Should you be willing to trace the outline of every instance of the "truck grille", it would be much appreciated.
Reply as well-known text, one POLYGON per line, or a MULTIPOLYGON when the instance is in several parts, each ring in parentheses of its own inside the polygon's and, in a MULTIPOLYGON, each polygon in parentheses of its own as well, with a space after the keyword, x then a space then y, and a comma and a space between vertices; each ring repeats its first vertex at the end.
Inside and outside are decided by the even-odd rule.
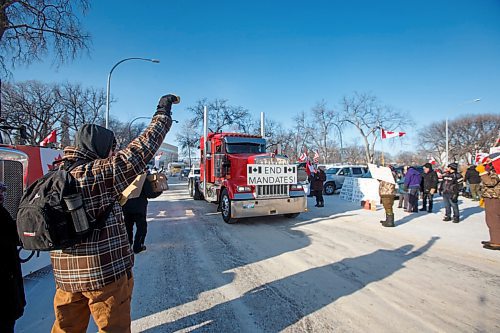
POLYGON ((16 219, 18 209, 20 200, 23 194, 23 164, 18 161, 5 160, 0 162, 0 181, 3 181, 7 186, 6 198, 5 199, 4 206, 13 218, 16 219))
POLYGON ((291 185, 280 184, 278 185, 257 185, 256 188, 256 197, 259 198, 265 198, 284 197, 288 197, 289 195, 289 186, 291 185))

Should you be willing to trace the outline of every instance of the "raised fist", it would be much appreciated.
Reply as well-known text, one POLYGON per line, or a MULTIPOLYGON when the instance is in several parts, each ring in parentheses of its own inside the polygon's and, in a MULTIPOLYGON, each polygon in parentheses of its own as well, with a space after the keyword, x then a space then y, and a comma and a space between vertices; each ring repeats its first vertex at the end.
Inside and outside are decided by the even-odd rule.
POLYGON ((162 114, 170 116, 171 114, 171 110, 172 104, 176 104, 180 103, 180 97, 172 94, 168 94, 161 97, 158 103, 157 109, 155 114, 162 114))

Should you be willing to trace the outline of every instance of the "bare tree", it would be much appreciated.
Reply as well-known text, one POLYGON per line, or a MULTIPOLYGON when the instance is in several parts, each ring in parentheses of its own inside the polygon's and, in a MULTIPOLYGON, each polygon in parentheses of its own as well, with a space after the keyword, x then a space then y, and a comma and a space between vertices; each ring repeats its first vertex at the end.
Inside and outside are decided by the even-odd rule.
POLYGON ((289 144, 289 157, 293 160, 297 161, 302 152, 308 151, 312 144, 312 132, 310 129, 311 125, 306 113, 302 110, 294 119, 295 124, 291 130, 291 138, 289 144))
POLYGON ((201 134, 198 128, 194 127, 192 123, 188 122, 183 124, 181 132, 176 135, 176 138, 182 152, 188 156, 190 167, 192 164, 192 152, 196 151, 199 147, 200 140, 201 134))
POLYGON ((334 161, 331 155, 333 146, 335 146, 335 140, 330 136, 333 129, 337 130, 340 138, 340 142, 342 142, 342 132, 341 127, 343 122, 340 118, 338 113, 333 110, 328 109, 325 100, 317 103, 315 107, 312 110, 312 122, 308 129, 312 131, 311 136, 319 152, 318 152, 323 159, 323 163, 334 161))
POLYGON ((249 111, 241 106, 235 106, 229 105, 227 100, 223 99, 214 99, 212 102, 205 98, 197 101, 196 105, 186 108, 195 115, 191 120, 191 124, 196 128, 201 128, 203 120, 203 112, 204 106, 207 106, 209 114, 209 127, 211 131, 216 132, 236 127, 242 131, 248 133, 250 129, 249 126, 252 122, 249 111))
POLYGON ((390 131, 400 129, 404 123, 406 126, 411 125, 411 121, 407 115, 406 118, 403 114, 388 106, 383 106, 376 97, 367 93, 359 93, 355 92, 352 96, 344 96, 341 103, 343 108, 342 113, 342 121, 355 127, 361 135, 365 151, 365 163, 374 163, 375 144, 380 134, 380 129, 383 128, 390 131))
MULTIPOLYGON (((448 122, 449 144, 449 160, 452 161, 468 160, 468 157, 473 156, 476 150, 486 152, 494 143, 500 130, 500 115, 494 114, 482 114, 478 115, 467 115, 448 122)), ((445 121, 439 121, 430 124, 422 129, 419 134, 419 142, 423 149, 441 163, 445 162, 440 158, 445 155, 446 149, 446 125, 445 121)))
POLYGON ((104 109, 106 101, 106 97, 104 89, 98 89, 91 87, 84 88, 79 84, 65 83, 57 90, 65 111, 68 114, 65 120, 69 121, 67 125, 71 130, 76 131, 84 124, 91 123, 101 123, 103 120, 104 109))
POLYGON ((27 81, 14 84, 4 84, 2 91, 2 116, 6 118, 7 124, 18 127, 25 124, 29 139, 28 144, 38 145, 51 131, 60 129, 60 120, 64 114, 57 90, 57 85, 46 84, 36 81, 27 81))
POLYGON ((354 164, 366 163, 365 157, 365 154, 364 147, 360 145, 355 144, 352 144, 348 145, 344 148, 343 153, 344 162, 354 164))
POLYGON ((90 38, 88 34, 82 30, 76 11, 81 11, 84 15, 89 7, 88 0, 39 0, 35 1, 25 0, 0 0, 0 66, 4 74, 9 74, 8 65, 14 67, 18 64, 29 64, 50 52, 55 54, 55 64, 60 64, 69 58, 73 60, 79 51, 88 49, 88 45, 90 38))

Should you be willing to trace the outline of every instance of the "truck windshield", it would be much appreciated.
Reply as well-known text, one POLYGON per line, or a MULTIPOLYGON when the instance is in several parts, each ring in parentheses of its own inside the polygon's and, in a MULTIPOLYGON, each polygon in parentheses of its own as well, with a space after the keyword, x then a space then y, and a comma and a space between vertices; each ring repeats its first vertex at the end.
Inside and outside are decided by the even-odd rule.
POLYGON ((253 143, 234 143, 230 144, 226 144, 226 152, 235 154, 242 153, 265 153, 265 145, 253 143))

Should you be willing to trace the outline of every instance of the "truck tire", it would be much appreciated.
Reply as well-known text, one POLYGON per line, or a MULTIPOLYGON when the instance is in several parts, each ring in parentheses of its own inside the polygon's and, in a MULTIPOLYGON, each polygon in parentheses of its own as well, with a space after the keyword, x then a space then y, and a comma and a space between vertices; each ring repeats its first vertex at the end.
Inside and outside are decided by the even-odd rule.
POLYGON ((287 213, 289 214, 284 214, 285 217, 290 218, 295 218, 299 216, 301 214, 299 213, 287 213))
POLYGON ((335 182, 327 182, 324 186, 324 191, 326 195, 333 195, 336 189, 336 186, 335 182))
POLYGON ((231 218, 231 200, 229 197, 227 189, 224 189, 221 195, 219 205, 220 205, 221 213, 222 217, 224 221, 225 222, 229 224, 233 224, 237 222, 237 219, 231 218))
POLYGON ((196 200, 201 200, 203 199, 203 195, 200 190, 199 188, 199 184, 195 181, 193 181, 193 199, 196 200))

